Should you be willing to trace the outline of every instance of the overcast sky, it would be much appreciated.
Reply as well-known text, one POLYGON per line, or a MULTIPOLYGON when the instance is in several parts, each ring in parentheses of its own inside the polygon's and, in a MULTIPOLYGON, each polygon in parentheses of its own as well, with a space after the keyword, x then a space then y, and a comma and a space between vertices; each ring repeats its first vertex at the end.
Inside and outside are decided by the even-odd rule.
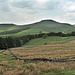
POLYGON ((0 0, 0 23, 11 23, 22 24, 26 24, 31 23, 42 20, 43 19, 51 19, 55 20, 59 22, 66 22, 71 24, 75 24, 75 0, 0 0))

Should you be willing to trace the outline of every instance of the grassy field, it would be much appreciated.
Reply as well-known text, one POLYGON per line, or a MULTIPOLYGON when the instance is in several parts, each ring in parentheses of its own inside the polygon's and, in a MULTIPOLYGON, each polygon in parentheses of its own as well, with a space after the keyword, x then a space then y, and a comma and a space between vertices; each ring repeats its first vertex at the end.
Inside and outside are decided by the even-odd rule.
MULTIPOLYGON (((0 75, 75 75, 75 61, 61 62, 45 62, 41 61, 31 62, 25 62, 22 60, 17 60, 10 54, 8 50, 0 50, 0 75)), ((65 58, 69 57, 67 58, 75 57, 75 37, 48 37, 45 39, 41 38, 35 39, 32 40, 22 47, 14 48, 11 49, 11 52, 14 54, 19 58, 30 59, 37 58, 41 58, 56 59, 65 58)))
MULTIPOLYGON (((30 35, 39 34, 41 30, 39 29, 26 29, 28 30, 24 30, 22 31, 17 33, 11 34, 0 35, 0 37, 13 36, 14 37, 15 36, 20 37, 18 36, 30 35)), ((42 33, 48 33, 46 31, 42 31, 42 33)))
POLYGON ((46 45, 59 44, 61 44, 66 43, 70 41, 75 40, 75 37, 64 37, 54 36, 50 36, 52 37, 48 37, 45 39, 42 38, 34 39, 27 43, 25 46, 33 46, 44 45, 46 42, 46 45))

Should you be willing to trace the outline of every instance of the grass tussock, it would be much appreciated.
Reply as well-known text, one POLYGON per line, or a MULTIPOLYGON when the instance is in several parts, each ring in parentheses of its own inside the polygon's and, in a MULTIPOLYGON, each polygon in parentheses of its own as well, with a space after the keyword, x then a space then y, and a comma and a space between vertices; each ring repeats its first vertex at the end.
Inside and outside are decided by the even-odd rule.
POLYGON ((64 71, 75 70, 75 62, 74 61, 70 62, 60 62, 62 63, 53 62, 55 63, 51 62, 38 62, 30 63, 26 63, 20 60, 18 60, 10 63, 13 63, 9 65, 10 64, 7 64, 11 62, 3 61, 2 60, 3 64, 4 65, 0 65, 0 72, 4 73, 2 74, 5 75, 42 75, 44 73, 55 71, 61 71, 59 72, 64 71), (6 63, 5 64, 5 62, 6 62, 6 63), (12 67, 13 66, 15 67, 12 67))

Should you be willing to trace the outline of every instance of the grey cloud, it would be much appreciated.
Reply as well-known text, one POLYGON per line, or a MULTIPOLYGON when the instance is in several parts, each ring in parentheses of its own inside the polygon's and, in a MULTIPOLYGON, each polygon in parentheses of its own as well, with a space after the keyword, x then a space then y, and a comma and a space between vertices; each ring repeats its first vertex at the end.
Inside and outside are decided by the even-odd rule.
POLYGON ((9 0, 7 0, 0 0, 0 2, 5 2, 9 0))
POLYGON ((49 9, 55 9, 60 3, 60 1, 58 0, 48 0, 48 2, 44 5, 38 5, 41 3, 37 3, 37 0, 21 0, 17 1, 19 0, 15 0, 12 2, 11 3, 13 7, 22 8, 34 9, 38 10, 43 9, 41 10, 46 9, 44 10, 49 9))
POLYGON ((58 8, 59 4, 60 6, 60 1, 51 1, 53 0, 49 1, 46 3, 47 9, 52 9, 52 10, 56 8, 58 8))
MULTIPOLYGON (((24 22, 22 23, 33 21, 39 19, 37 20, 44 18, 48 18, 46 17, 51 18, 55 18, 53 17, 58 16, 61 15, 59 16, 63 15, 62 16, 66 14, 68 12, 72 12, 70 11, 69 10, 69 8, 68 1, 70 1, 74 3, 75 0, 47 0, 49 2, 43 3, 38 2, 38 0, 0 0, 0 21, 3 22, 12 22, 17 23, 22 22, 20 23, 24 22), (65 12, 65 10, 67 10, 69 11, 65 12), (32 19, 34 16, 34 20, 32 19), (65 9, 64 7, 65 5, 65 9)), ((69 19, 72 21, 74 18, 72 17, 74 16, 71 16, 73 19, 69 19)), ((65 18, 64 22, 66 20, 65 18)), ((72 11, 74 12, 73 9, 72 11)), ((71 5, 73 5, 72 3, 71 5)))
POLYGON ((16 0, 12 2, 11 5, 18 8, 32 8, 36 1, 34 0, 22 0, 18 1, 16 0))
POLYGON ((0 11, 10 11, 10 8, 6 5, 2 5, 4 6, 0 6, 0 11))
POLYGON ((0 2, 5 2, 5 0, 0 0, 0 2))
POLYGON ((0 3, 0 11, 7 11, 5 12, 10 11, 10 8, 8 4, 6 3, 0 3))

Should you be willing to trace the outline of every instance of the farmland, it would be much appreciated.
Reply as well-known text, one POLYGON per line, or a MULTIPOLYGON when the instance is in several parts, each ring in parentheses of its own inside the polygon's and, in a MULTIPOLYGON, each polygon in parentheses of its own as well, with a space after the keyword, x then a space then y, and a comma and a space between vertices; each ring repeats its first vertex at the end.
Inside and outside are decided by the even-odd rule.
MULTIPOLYGON (((75 73, 75 61, 59 62, 52 62, 46 61, 48 62, 40 61, 36 61, 24 62, 24 60, 21 60, 17 59, 16 61, 16 58, 12 56, 8 50, 0 50, 0 75, 74 75, 75 73)), ((16 55, 18 58, 23 59, 28 59, 41 58, 54 59, 58 59, 69 58, 71 60, 75 60, 70 58, 75 57, 75 37, 57 37, 51 36, 53 37, 48 37, 44 39, 42 38, 40 38, 34 39, 29 42, 25 45, 21 47, 13 48, 10 49, 12 53, 16 55)))

